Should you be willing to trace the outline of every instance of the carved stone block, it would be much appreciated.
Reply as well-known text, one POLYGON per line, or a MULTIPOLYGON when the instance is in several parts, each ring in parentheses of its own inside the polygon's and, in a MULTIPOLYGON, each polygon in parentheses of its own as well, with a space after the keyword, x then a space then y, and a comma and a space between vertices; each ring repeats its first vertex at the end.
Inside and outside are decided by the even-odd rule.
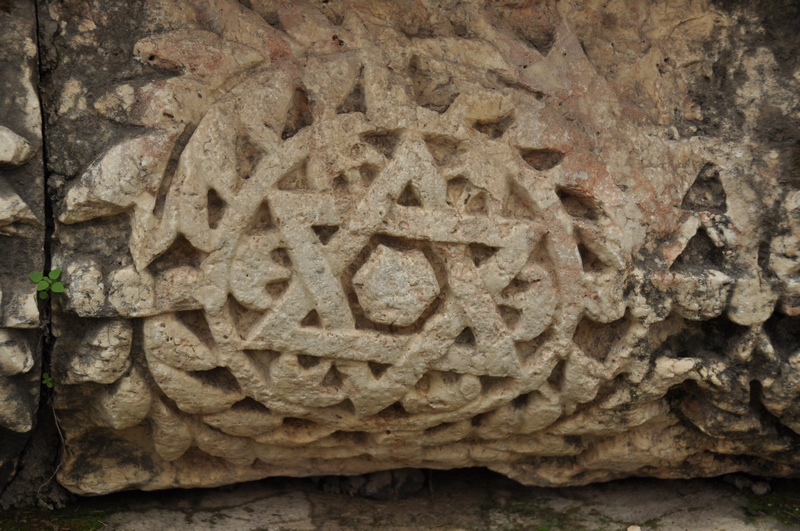
POLYGON ((785 181, 789 152, 758 132, 769 104, 787 118, 798 111, 798 78, 756 67, 777 61, 769 50, 721 40, 740 14, 685 1, 659 10, 641 1, 647 15, 635 19, 627 3, 468 2, 437 7, 434 2, 213 0, 181 2, 150 0, 137 7, 110 1, 100 11, 54 2, 48 6, 62 60, 91 67, 54 72, 51 82, 54 140, 75 132, 75 156, 54 145, 59 168, 55 267, 63 268, 68 292, 55 323, 56 406, 67 439, 59 481, 74 492, 94 494, 123 489, 209 486, 276 475, 356 474, 393 468, 485 466, 531 485, 571 485, 635 474, 674 477, 745 471, 789 476, 798 470, 798 217, 800 198, 785 181), (727 68, 762 71, 766 81, 743 81, 728 103, 744 115, 716 121, 694 92, 717 65, 698 51, 716 41, 742 53, 727 68), (95 133, 96 144, 85 143, 78 123, 95 133), (688 24, 677 41, 667 29, 688 24))

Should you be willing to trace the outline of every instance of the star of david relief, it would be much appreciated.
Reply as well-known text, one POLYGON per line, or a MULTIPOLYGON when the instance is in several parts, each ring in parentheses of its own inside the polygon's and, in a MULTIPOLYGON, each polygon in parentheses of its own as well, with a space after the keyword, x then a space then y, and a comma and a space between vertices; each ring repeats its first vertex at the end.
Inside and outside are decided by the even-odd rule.
POLYGON ((536 11, 547 3, 462 3, 445 11, 427 2, 291 2, 211 0, 168 7, 132 50, 143 71, 158 75, 119 86, 74 115, 100 115, 132 132, 66 185, 58 210, 54 266, 63 268, 69 291, 54 311, 56 406, 67 443, 59 481, 76 492, 94 494, 122 489, 208 486, 278 475, 357 474, 405 466, 443 468, 486 466, 526 483, 566 485, 618 477, 620 472, 683 474, 689 461, 699 474, 760 469, 741 456, 762 456, 770 471, 790 469, 785 456, 796 445, 784 427, 798 431, 794 370, 798 306, 795 195, 786 195, 783 232, 767 246, 752 197, 776 206, 784 195, 756 145, 681 136, 665 127, 672 113, 649 115, 647 99, 668 95, 673 72, 667 67, 641 101, 630 96, 634 81, 588 57, 572 27, 576 7, 561 1, 548 13, 536 11))
MULTIPOLYGON (((71 375, 68 383, 103 382, 109 389, 92 398, 99 424, 123 431, 144 421, 157 455, 175 463, 194 448, 263 477, 254 460, 294 473, 309 473, 297 461, 302 456, 336 462, 365 455, 392 463, 402 454, 419 462, 465 439, 502 440, 507 462, 547 446, 546 439, 505 439, 537 433, 596 397, 600 385, 618 375, 646 330, 627 314, 622 287, 629 249, 620 227, 621 194, 606 166, 587 147, 592 143, 531 89, 506 81, 463 58, 487 53, 494 67, 503 62, 492 46, 466 40, 421 40, 391 59, 364 40, 356 51, 307 59, 303 66, 259 64, 256 53, 224 42, 239 70, 225 83, 192 73, 176 78, 174 100, 153 100, 139 118, 151 131, 117 145, 91 166, 67 194, 59 221, 70 225, 103 216, 130 217, 130 260, 107 273, 108 296, 86 292, 101 304, 68 307, 83 317, 115 318, 95 330, 119 336, 125 349, 97 344, 106 356, 121 351, 115 371, 71 375), (184 119, 187 125, 160 120, 165 114, 184 119), (118 317, 143 319, 141 330, 118 317), (137 396, 133 403, 121 405, 119 396, 137 396)), ((136 44, 143 60, 180 65, 182 48, 170 56, 170 33, 136 44)), ((176 31, 177 42, 222 47, 216 34, 176 31)), ((484 461, 454 453, 431 458, 457 467, 484 461)), ((88 278, 103 274, 92 264, 73 268, 88 278)))
POLYGON ((583 356, 570 342, 581 303, 581 291, 563 281, 565 277, 581 278, 581 259, 562 210, 571 200, 575 210, 591 208, 573 196, 559 197, 546 173, 570 157, 555 151, 518 148, 503 137, 504 133, 524 137, 513 94, 476 87, 455 97, 444 109, 427 109, 409 98, 382 94, 387 70, 368 63, 359 65, 354 91, 367 94, 360 106, 377 107, 376 112, 329 112, 312 121, 307 108, 309 95, 279 74, 255 80, 240 91, 253 102, 282 97, 287 108, 282 142, 268 136, 276 131, 253 131, 248 107, 235 95, 219 102, 202 120, 186 146, 162 215, 161 231, 133 243, 134 259, 144 265, 155 255, 168 256, 180 241, 185 255, 201 256, 184 277, 198 284, 195 296, 203 310, 148 317, 144 328, 147 360, 157 384, 186 412, 212 414, 223 411, 247 396, 275 412, 322 422, 331 430, 363 427, 364 418, 395 409, 412 416, 405 425, 423 427, 474 416, 544 386, 561 358, 570 352, 583 356), (226 370, 234 376, 237 390, 198 391, 219 377, 217 389, 232 381, 226 370), (170 353, 163 344, 188 346, 170 353), (382 119, 383 109, 392 109, 391 116, 382 119))

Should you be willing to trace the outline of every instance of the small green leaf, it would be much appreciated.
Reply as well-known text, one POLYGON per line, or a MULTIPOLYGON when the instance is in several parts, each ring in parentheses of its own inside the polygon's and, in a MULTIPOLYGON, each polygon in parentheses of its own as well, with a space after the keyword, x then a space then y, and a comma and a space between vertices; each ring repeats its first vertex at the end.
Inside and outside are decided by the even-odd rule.
POLYGON ((50 288, 51 284, 49 280, 42 280, 38 282, 36 286, 38 291, 41 291, 46 290, 50 288))
POLYGON ((51 290, 55 293, 61 293, 65 292, 65 288, 63 284, 57 281, 52 283, 51 290))
POLYGON ((39 291, 38 294, 39 298, 42 299, 47 299, 48 297, 49 296, 47 291, 39 291))
POLYGON ((42 280, 44 276, 41 272, 36 271, 29 274, 28 277, 30 280, 37 283, 42 280))
POLYGON ((49 278, 53 280, 57 280, 61 274, 61 270, 59 269, 55 269, 51 271, 50 271, 48 275, 49 278))

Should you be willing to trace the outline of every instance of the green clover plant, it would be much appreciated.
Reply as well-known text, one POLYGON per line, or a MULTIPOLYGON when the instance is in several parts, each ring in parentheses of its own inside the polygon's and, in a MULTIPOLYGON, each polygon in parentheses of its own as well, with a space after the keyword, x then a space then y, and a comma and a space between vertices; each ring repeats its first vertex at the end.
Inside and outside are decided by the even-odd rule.
POLYGON ((57 281, 61 273, 61 269, 54 269, 46 275, 37 271, 33 272, 28 275, 28 278, 36 284, 39 299, 47 299, 50 292, 57 293, 61 293, 65 292, 65 287, 61 282, 57 281))
POLYGON ((48 373, 43 373, 42 376, 42 383, 48 388, 53 388, 54 382, 52 376, 48 373))

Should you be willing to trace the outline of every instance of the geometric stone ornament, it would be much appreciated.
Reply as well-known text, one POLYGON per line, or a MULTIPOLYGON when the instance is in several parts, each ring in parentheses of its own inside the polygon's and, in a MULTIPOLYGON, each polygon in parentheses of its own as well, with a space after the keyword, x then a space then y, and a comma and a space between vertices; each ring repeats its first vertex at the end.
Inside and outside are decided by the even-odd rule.
POLYGON ((38 83, 38 62, 36 42, 36 16, 34 3, 27 2, 10 9, 0 8, 0 257, 0 381, 0 496, 5 491, 7 484, 15 475, 18 455, 28 441, 35 426, 41 380, 41 361, 37 346, 39 319, 35 287, 27 277, 30 272, 42 270, 44 259, 44 181, 40 106, 36 88, 38 83))
POLYGON ((408 326, 417 321, 427 307, 433 302, 440 291, 434 271, 422 252, 416 249, 402 253, 380 244, 352 279, 355 292, 367 318, 378 324, 401 326, 408 326))
MULTIPOLYGON (((570 3, 472 2, 446 7, 430 2, 149 1, 136 13, 116 2, 79 12, 51 5, 61 58, 119 71, 103 86, 73 70, 52 75, 54 138, 64 138, 77 121, 94 124, 96 145, 74 137, 76 155, 58 151, 55 267, 62 268, 67 292, 54 319, 55 408, 66 439, 58 481, 77 494, 101 494, 117 490, 212 486, 278 475, 356 474, 401 467, 488 467, 527 484, 574 485, 632 475, 683 477, 741 471, 793 476, 800 468, 798 406, 798 233, 799 196, 781 184, 782 155, 764 141, 714 133, 692 99, 693 82, 714 69, 694 52, 736 16, 705 5, 679 3, 654 23, 637 21, 655 51, 647 53, 616 26, 631 16, 622 2, 592 9, 570 3), (124 55, 102 56, 90 44, 117 33, 124 55), (617 31, 632 57, 622 60, 604 32, 617 31), (691 19, 681 44, 661 30, 691 19)), ((794 80, 743 84, 740 93, 798 110, 794 80)), ((757 131, 758 116, 747 115, 734 132, 757 131)), ((746 53, 741 63, 771 59, 746 53)))

